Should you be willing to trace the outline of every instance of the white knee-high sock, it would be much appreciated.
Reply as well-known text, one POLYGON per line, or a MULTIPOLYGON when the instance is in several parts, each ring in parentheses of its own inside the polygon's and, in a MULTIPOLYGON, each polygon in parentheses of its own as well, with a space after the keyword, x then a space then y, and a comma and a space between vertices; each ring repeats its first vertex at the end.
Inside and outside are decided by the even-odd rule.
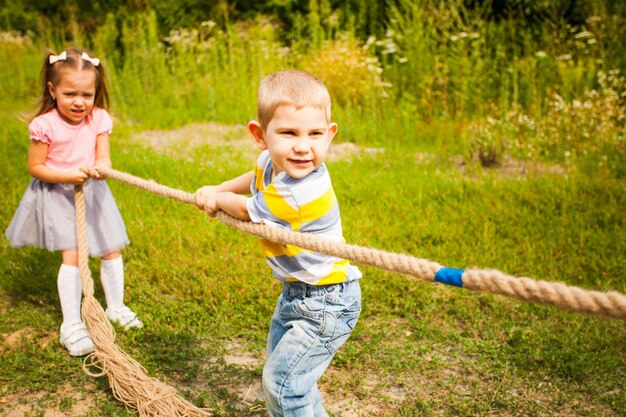
POLYGON ((108 309, 123 306, 124 288, 124 269, 121 255, 120 257, 110 260, 101 260, 101 280, 108 309))
POLYGON ((73 324, 81 321, 81 314, 80 310, 81 306, 82 290, 82 286, 80 278, 80 273, 78 267, 62 264, 59 271, 57 282, 57 284, 64 323, 73 324))

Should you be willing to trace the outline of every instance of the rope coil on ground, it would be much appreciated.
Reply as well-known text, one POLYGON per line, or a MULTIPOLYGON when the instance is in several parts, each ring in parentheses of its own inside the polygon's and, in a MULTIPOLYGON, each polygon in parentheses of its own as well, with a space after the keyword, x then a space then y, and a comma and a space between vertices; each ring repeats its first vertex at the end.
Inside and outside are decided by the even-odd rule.
POLYGON ((84 192, 82 185, 75 185, 76 225, 79 269, 84 295, 81 308, 82 316, 95 345, 95 352, 86 357, 82 367, 86 373, 95 377, 106 375, 114 396, 128 408, 136 408, 141 416, 182 417, 196 417, 211 416, 209 412, 198 408, 188 401, 178 396, 173 388, 147 375, 145 368, 133 359, 115 344, 115 331, 107 318, 104 310, 94 296, 94 284, 88 264, 88 247, 86 231, 84 192))
MULTIPOLYGON (((306 234, 240 220, 220 211, 215 215, 218 220, 241 231, 261 238, 284 244, 290 244, 306 249, 395 272, 408 275, 431 282, 435 281, 490 293, 504 295, 527 301, 550 305, 566 310, 601 315, 626 321, 626 296, 616 291, 603 292, 587 290, 557 282, 539 281, 524 277, 514 277, 496 270, 484 269, 453 270, 431 261, 407 255, 388 252, 354 245, 332 242, 310 234, 306 234)), ((194 194, 172 188, 109 168, 97 168, 98 172, 104 177, 116 180, 168 198, 195 205, 194 194)))

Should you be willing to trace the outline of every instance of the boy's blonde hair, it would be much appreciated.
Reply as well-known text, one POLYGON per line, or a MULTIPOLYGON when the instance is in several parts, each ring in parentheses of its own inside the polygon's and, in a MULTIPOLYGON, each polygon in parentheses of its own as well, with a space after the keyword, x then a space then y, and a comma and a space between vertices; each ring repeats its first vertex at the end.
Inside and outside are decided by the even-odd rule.
POLYGON ((329 93, 322 81, 313 75, 304 71, 292 70, 285 70, 270 74, 261 81, 258 91, 258 105, 257 116, 260 123, 264 130, 271 120, 277 107, 281 105, 289 105, 299 108, 307 106, 317 107, 323 110, 326 116, 326 120, 330 123, 331 109, 331 102, 329 93))

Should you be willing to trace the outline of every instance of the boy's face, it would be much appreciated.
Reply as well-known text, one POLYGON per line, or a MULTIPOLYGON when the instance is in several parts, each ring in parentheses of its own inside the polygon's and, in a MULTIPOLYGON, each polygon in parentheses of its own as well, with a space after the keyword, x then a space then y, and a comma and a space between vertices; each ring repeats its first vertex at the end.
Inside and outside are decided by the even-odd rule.
POLYGON ((272 118, 265 129, 256 122, 250 122, 248 127, 259 149, 268 149, 273 167, 273 176, 285 170, 288 175, 294 178, 302 178, 310 173, 324 162, 328 148, 337 131, 337 125, 333 123, 328 123, 323 109, 311 106, 306 106, 299 109, 290 105, 280 105, 276 109, 272 118))

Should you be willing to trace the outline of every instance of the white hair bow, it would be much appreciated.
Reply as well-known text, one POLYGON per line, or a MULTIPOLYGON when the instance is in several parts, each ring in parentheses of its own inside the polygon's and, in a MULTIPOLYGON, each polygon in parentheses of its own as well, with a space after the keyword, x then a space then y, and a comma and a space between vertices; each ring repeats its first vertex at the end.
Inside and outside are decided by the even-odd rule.
POLYGON ((67 55, 66 51, 64 51, 59 55, 50 55, 49 57, 49 61, 50 65, 51 65, 59 61, 63 61, 67 59, 67 55))
POLYGON ((89 62, 94 66, 96 67, 99 65, 100 61, 98 58, 94 58, 90 57, 87 53, 83 52, 81 56, 82 59, 89 62))

